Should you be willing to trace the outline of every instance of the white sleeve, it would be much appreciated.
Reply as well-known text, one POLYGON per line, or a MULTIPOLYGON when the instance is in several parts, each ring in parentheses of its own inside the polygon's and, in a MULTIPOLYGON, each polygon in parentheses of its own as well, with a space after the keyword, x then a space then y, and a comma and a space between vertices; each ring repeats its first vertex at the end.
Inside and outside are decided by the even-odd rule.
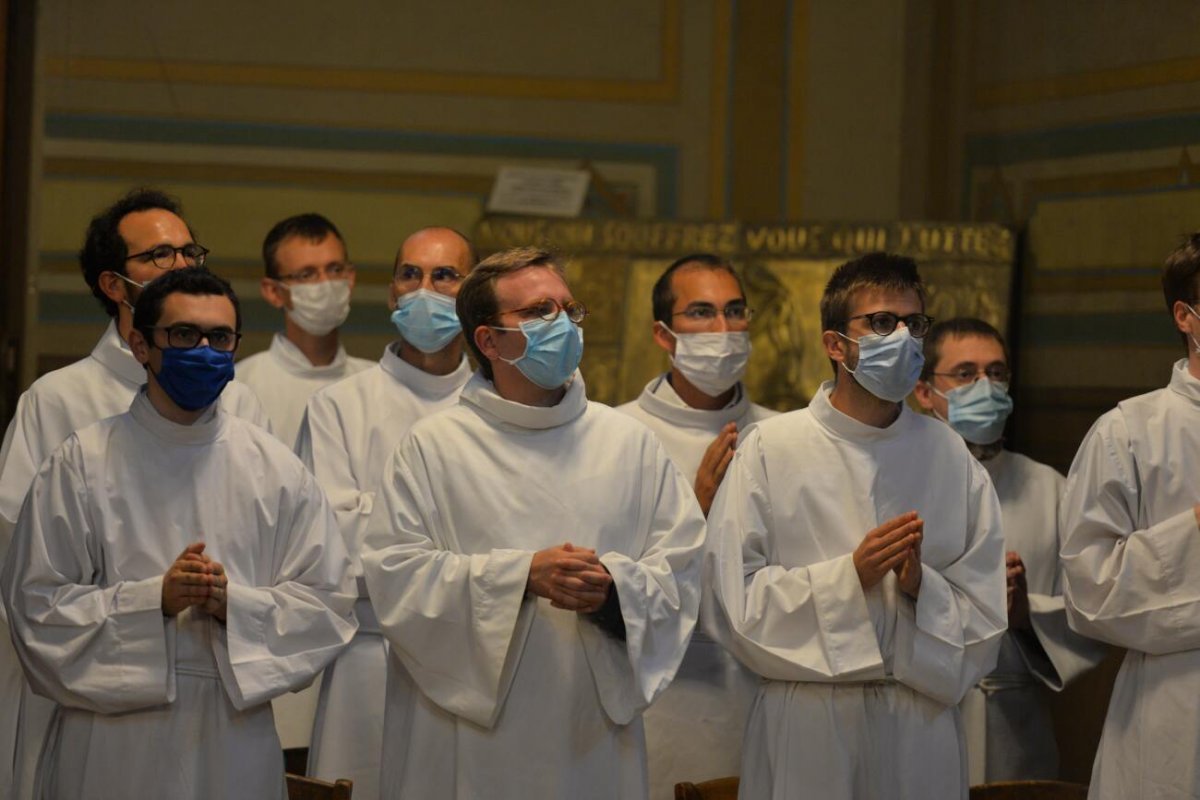
MULTIPOLYGON (((1098 421, 1082 444, 1070 471, 1062 508, 1064 597, 1070 626, 1081 634, 1125 648, 1153 654, 1164 654, 1200 648, 1200 537, 1192 506, 1147 527, 1139 527, 1140 484, 1124 421, 1118 410, 1098 421)), ((1190 479, 1181 467, 1181 481, 1190 479)))
POLYGON ((949 563, 935 567, 927 562, 922 565, 922 581, 916 603, 902 595, 897 618, 893 672, 897 680, 946 705, 957 704, 977 681, 992 671, 1007 624, 1006 582, 1000 507, 990 478, 976 460, 967 458, 968 472, 964 485, 968 530, 964 532, 964 549, 949 563))
POLYGON ((78 469, 78 440, 72 437, 45 464, 34 481, 15 528, 13 543, 0 578, 0 590, 9 615, 13 643, 31 685, 38 693, 62 705, 108 714, 135 710, 170 702, 173 692, 173 665, 168 654, 167 621, 162 614, 162 576, 104 586, 93 583, 105 560, 93 533, 84 480, 78 469))
POLYGON ((614 579, 626 636, 622 642, 584 619, 579 620, 579 629, 605 714, 617 724, 628 724, 671 683, 684 655, 696 621, 700 599, 700 570, 706 526, 691 485, 671 462, 657 441, 646 439, 651 452, 644 458, 642 504, 635 547, 629 552, 608 551, 599 557, 614 579))
POLYGON ((535 612, 535 599, 525 595, 533 551, 501 549, 479 554, 461 554, 448 549, 426 475, 420 466, 419 450, 410 436, 390 458, 379 490, 380 498, 368 523, 362 556, 363 574, 383 633, 423 694, 447 711, 488 729, 495 723, 520 658, 524 639, 535 612))
POLYGON ((299 485, 288 488, 278 527, 258 533, 275 539, 270 567, 259 572, 266 578, 264 585, 252 586, 229 580, 226 625, 213 627, 213 650, 228 694, 235 707, 242 709, 257 705, 283 693, 303 688, 349 644, 357 628, 352 609, 357 595, 349 569, 349 559, 324 496, 309 473, 300 469, 299 485))

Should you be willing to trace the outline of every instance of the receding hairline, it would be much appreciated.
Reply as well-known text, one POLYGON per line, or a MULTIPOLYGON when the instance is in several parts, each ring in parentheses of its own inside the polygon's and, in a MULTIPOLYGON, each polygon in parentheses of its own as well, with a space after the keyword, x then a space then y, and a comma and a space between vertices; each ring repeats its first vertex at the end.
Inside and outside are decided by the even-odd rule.
POLYGON ((469 267, 473 267, 476 256, 473 244, 464 234, 453 228, 446 226, 428 226, 412 232, 403 240, 396 253, 394 264, 399 265, 402 261, 404 249, 417 239, 438 235, 448 235, 459 243, 465 251, 469 267))

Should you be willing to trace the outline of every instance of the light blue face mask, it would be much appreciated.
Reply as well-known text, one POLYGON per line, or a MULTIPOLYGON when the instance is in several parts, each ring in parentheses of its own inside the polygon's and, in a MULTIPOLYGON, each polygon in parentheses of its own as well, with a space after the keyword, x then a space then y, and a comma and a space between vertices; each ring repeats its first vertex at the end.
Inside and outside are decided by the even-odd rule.
POLYGON ((430 354, 443 350, 461 331, 461 324, 456 314, 454 298, 425 289, 420 289, 399 297, 396 310, 391 314, 391 320, 405 341, 424 353, 430 354))
POLYGON ((500 358, 517 367, 526 378, 543 389, 552 390, 563 386, 573 375, 581 360, 583 349, 583 330, 570 320, 566 313, 561 312, 551 321, 540 319, 522 322, 518 328, 492 326, 497 330, 522 332, 527 340, 523 355, 513 359, 500 358))
POLYGON ((850 341, 857 341, 859 348, 859 356, 856 368, 852 370, 842 364, 861 386, 876 397, 891 402, 901 402, 911 393, 919 378, 924 362, 922 343, 911 336, 907 326, 898 326, 892 333, 886 336, 875 334, 864 335, 856 340, 842 334, 837 334, 850 341))
POLYGON ((1011 412, 1013 403, 1004 384, 992 383, 988 378, 982 378, 972 383, 958 387, 946 393, 933 389, 937 394, 948 401, 948 417, 945 421, 966 441, 978 445, 988 445, 1000 440, 1007 419, 1011 412))

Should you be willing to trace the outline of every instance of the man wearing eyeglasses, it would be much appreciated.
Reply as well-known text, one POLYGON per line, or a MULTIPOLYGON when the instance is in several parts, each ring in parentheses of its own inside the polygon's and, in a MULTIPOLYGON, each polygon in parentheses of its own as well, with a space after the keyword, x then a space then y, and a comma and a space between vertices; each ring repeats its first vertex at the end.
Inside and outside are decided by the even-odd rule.
MULTIPOLYGON (((742 383, 750 353, 749 327, 752 316, 739 278, 731 265, 716 255, 700 253, 678 258, 659 278, 652 290, 654 343, 671 357, 671 370, 649 382, 637 399, 618 408, 647 425, 657 435, 674 464, 691 480, 702 511, 706 514, 734 453, 739 435, 748 426, 777 413, 751 402, 742 383)), ((742 732, 757 680, 727 652, 697 627, 675 681, 644 715, 651 794, 655 800, 671 800, 677 781, 698 781, 738 774, 742 732)))
POLYGON ((1058 755, 1048 690, 1056 692, 1099 661, 1104 649, 1069 630, 1060 585, 1058 516, 1064 479, 1055 469, 1004 448, 1003 431, 1013 404, 1008 392, 1010 377, 1007 348, 999 332, 987 322, 972 318, 958 318, 935 324, 924 339, 924 366, 914 394, 922 408, 955 429, 991 477, 1000 503, 1006 551, 1008 631, 1003 638, 996 669, 969 691, 962 704, 971 785, 1008 780, 1057 779, 1058 755))
POLYGON ((308 774, 324 779, 351 778, 356 798, 378 798, 388 653, 361 576, 360 550, 367 521, 376 503, 378 486, 388 458, 414 422, 457 403, 460 390, 471 375, 454 303, 463 280, 477 262, 472 244, 457 230, 432 226, 412 233, 403 243, 396 257, 389 297, 391 319, 399 335, 374 366, 317 392, 309 401, 297 442, 297 452, 329 496, 350 554, 360 593, 355 612, 361 626, 352 644, 323 674, 308 758, 308 774))
POLYGON ((381 629, 391 644, 383 755, 382 797, 647 797, 641 713, 670 682, 682 658, 699 603, 698 566, 705 525, 692 490, 649 430, 627 416, 588 400, 577 366, 582 355, 585 308, 573 296, 552 253, 523 247, 485 258, 463 282, 456 303, 464 334, 481 367, 464 388, 458 405, 416 423, 388 461, 361 560, 381 629))
POLYGON ((942 423, 909 410, 904 401, 917 382, 923 361, 920 341, 932 323, 924 311, 925 289, 912 259, 873 252, 839 266, 827 284, 821 303, 822 340, 835 376, 819 388, 807 408, 762 421, 743 438, 710 511, 702 620, 710 633, 763 679, 745 729, 740 788, 743 797, 783 797, 806 793, 829 800, 967 797, 968 785, 958 704, 968 689, 993 668, 1005 624, 1004 574, 999 504, 986 471, 971 456, 961 438, 942 423))
MULTIPOLYGON (((320 389, 372 366, 369 360, 348 356, 339 339, 339 328, 348 317, 355 275, 343 238, 333 223, 318 213, 305 213, 279 221, 268 233, 261 247, 265 272, 260 284, 261 295, 269 305, 284 312, 284 332, 274 334, 269 350, 246 357, 237 363, 237 376, 257 393, 271 418, 273 432, 289 447, 294 446, 307 400, 320 389)), ((306 743, 284 742, 288 746, 302 746, 306 743)))
POLYGON ((241 320, 237 300, 228 284, 201 267, 172 271, 148 284, 136 304, 129 344, 149 380, 126 412, 78 430, 46 460, 29 491, 0 580, 0 593, 12 624, 18 654, 32 685, 59 705, 38 773, 37 797, 49 800, 92 797, 285 798, 282 755, 268 700, 306 683, 351 640, 355 627, 349 561, 325 496, 298 458, 266 431, 221 410, 217 401, 231 379, 241 320))
MULTIPOLYGON (((129 349, 133 306, 146 283, 172 269, 204 265, 209 251, 196 243, 176 201, 160 191, 137 188, 91 219, 79 257, 85 282, 112 320, 88 357, 42 376, 21 396, 0 450, 0 557, 1 561, 23 500, 39 466, 73 431, 127 410, 147 375, 129 349)), ((0 797, 28 798, 32 790, 33 772, 54 705, 28 690, 6 632, 0 624, 0 797)), ((221 408, 266 428, 269 422, 254 393, 236 381, 221 394, 221 408)))

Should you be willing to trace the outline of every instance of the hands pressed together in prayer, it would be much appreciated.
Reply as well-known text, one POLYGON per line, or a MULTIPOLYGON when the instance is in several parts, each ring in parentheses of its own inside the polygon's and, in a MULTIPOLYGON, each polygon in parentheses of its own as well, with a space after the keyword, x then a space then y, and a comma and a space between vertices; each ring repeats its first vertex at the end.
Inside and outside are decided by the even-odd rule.
POLYGON ((1016 551, 1008 551, 1006 555, 1007 601, 1008 624, 1010 629, 1028 629, 1030 625, 1030 612, 1025 569, 1022 559, 1016 551))
POLYGON ((900 589, 914 600, 918 597, 922 575, 920 555, 920 547, 923 536, 923 521, 914 510, 889 520, 867 533, 853 555, 853 562, 864 590, 869 589, 881 581, 890 570, 896 573, 900 589))
POLYGON ((716 493, 735 452, 738 436, 737 423, 731 422, 725 425, 706 450, 696 475, 694 489, 702 511, 707 516, 716 493))
POLYGON ((174 616, 191 606, 198 606, 222 622, 226 621, 228 579, 223 566, 204 554, 205 543, 198 542, 190 545, 180 554, 164 575, 162 593, 162 609, 165 616, 174 616))
POLYGON ((532 594, 549 599, 553 607, 583 613, 594 613, 603 606, 612 585, 612 577, 601 563, 593 549, 574 546, 568 542, 559 547, 548 548, 536 552, 531 563, 527 587, 532 594))

